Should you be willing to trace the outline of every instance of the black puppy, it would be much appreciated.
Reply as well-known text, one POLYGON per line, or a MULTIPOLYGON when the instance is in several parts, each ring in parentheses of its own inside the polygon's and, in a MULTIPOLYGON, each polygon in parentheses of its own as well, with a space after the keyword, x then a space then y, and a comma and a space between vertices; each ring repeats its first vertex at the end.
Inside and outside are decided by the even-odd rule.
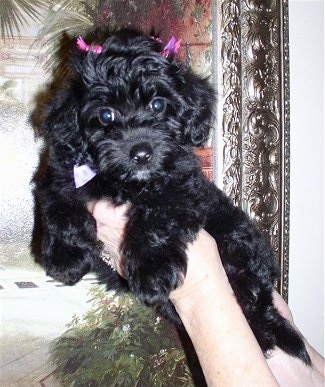
POLYGON ((108 265, 98 263, 102 246, 97 242, 95 221, 86 208, 87 201, 105 198, 117 204, 131 202, 123 250, 127 286, 143 302, 159 309, 171 319, 177 320, 177 315, 169 300, 169 293, 178 286, 187 268, 186 245, 195 239, 199 229, 204 228, 216 239, 224 267, 239 303, 264 353, 276 346, 310 364, 310 360, 302 340, 292 327, 273 306, 272 293, 277 274, 275 259, 270 245, 244 213, 233 205, 223 193, 202 174, 199 161, 193 154, 193 147, 201 146, 207 140, 215 104, 214 92, 208 81, 197 76, 188 67, 172 59, 179 43, 172 41, 164 50, 159 40, 131 31, 124 30, 112 35, 100 46, 88 46, 81 38, 72 57, 72 74, 66 86, 56 93, 47 107, 42 127, 43 134, 48 147, 48 166, 38 184, 39 196, 43 215, 44 229, 42 256, 47 274, 68 285, 73 285, 92 269, 99 269, 99 276, 105 280, 108 288, 119 289, 126 284, 108 265))

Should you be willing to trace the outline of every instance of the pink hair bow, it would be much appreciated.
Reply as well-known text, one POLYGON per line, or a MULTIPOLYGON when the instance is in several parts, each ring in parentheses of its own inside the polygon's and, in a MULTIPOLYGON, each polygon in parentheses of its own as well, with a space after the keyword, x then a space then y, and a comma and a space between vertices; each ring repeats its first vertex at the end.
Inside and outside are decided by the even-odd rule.
POLYGON ((79 49, 82 51, 88 52, 89 50, 98 54, 102 52, 103 48, 102 46, 96 45, 90 46, 79 36, 76 43, 79 49))
POLYGON ((170 56, 174 56, 178 53, 181 43, 182 40, 181 39, 177 40, 176 39, 173 35, 172 37, 164 48, 161 53, 161 55, 167 58, 170 56))

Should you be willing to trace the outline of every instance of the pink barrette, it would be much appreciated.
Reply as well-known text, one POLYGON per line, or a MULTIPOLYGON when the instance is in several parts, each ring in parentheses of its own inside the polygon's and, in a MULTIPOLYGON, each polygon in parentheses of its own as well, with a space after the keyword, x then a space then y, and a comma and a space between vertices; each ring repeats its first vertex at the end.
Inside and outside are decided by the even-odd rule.
POLYGON ((98 54, 102 52, 103 48, 103 47, 98 45, 90 46, 79 36, 76 43, 78 47, 81 51, 85 51, 88 52, 89 50, 98 54))
POLYGON ((176 39, 173 35, 172 37, 164 48, 161 53, 161 55, 167 58, 170 56, 174 56, 178 53, 181 43, 182 40, 180 38, 177 42, 176 39))

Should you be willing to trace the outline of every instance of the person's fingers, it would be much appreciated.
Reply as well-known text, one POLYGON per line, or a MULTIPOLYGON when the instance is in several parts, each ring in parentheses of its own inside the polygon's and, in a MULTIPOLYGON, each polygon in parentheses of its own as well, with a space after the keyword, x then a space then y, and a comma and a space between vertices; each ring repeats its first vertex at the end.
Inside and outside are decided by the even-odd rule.
POLYGON ((94 201, 88 202, 87 207, 97 221, 105 221, 106 218, 110 218, 110 213, 115 210, 115 207, 113 203, 107 200, 97 200, 99 201, 94 201))
POLYGON ((94 207, 96 203, 96 201, 89 201, 87 204, 87 208, 90 213, 92 214, 93 212, 94 207))
POLYGON ((103 259, 123 277, 123 258, 121 255, 120 247, 124 237, 125 226, 128 219, 127 212, 129 208, 129 204, 118 205, 118 206, 107 200, 101 200, 97 201, 92 201, 87 204, 88 209, 96 220, 97 230, 97 237, 104 245, 103 259))
POLYGON ((115 205, 111 201, 105 200, 94 201, 88 202, 87 207, 97 222, 97 226, 101 225, 105 225, 108 227, 121 228, 125 227, 128 217, 127 213, 129 208, 129 204, 115 205))

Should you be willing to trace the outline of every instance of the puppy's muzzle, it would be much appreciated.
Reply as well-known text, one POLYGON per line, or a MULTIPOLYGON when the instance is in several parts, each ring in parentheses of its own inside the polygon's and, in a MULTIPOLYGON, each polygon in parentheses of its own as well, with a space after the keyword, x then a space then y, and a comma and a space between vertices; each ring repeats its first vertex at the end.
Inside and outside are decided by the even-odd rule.
POLYGON ((146 142, 142 142, 135 145, 130 149, 130 158, 133 162, 139 166, 144 166, 148 164, 152 158, 153 156, 153 150, 150 144, 146 142))

